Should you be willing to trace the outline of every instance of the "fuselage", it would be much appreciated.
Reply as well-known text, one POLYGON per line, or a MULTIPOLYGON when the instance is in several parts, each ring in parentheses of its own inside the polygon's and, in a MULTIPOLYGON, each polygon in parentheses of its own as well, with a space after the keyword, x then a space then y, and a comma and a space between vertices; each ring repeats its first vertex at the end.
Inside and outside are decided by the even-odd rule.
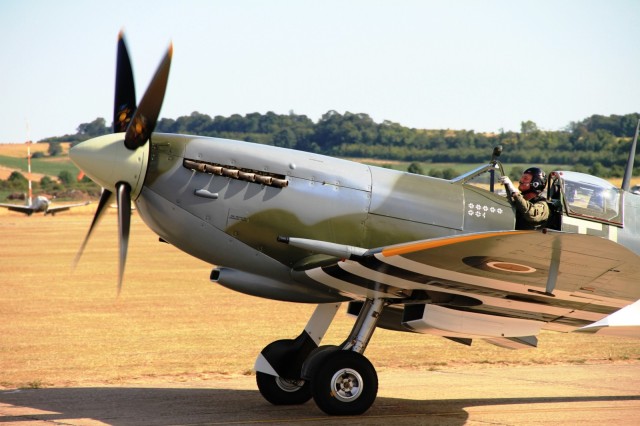
POLYGON ((48 199, 46 197, 42 196, 37 196, 39 197, 36 197, 33 203, 30 207, 33 208, 34 212, 46 212, 48 208, 50 203, 48 199))
MULTIPOLYGON (((515 226, 515 213, 507 198, 461 179, 451 181, 386 169, 316 154, 245 142, 203 137, 154 133, 149 143, 133 152, 122 147, 122 134, 110 135, 84 143, 72 152, 76 162, 83 156, 99 158, 99 162, 83 168, 92 179, 112 191, 117 179, 129 183, 140 215, 147 225, 164 240, 185 252, 222 269, 212 272, 212 278, 237 290, 260 296, 292 301, 325 302, 344 299, 344 294, 310 279, 301 284, 299 276, 293 277, 292 270, 304 270, 336 260, 325 255, 279 242, 278 237, 301 238, 369 249, 413 241, 488 231, 513 230, 515 226)), ((577 233, 590 233, 620 242, 638 254, 637 214, 640 204, 636 195, 625 193, 623 199, 625 226, 581 217, 562 217, 557 229, 577 233)))
POLYGON ((252 256, 267 256, 288 269, 310 253, 277 242, 278 235, 314 239, 367 248, 372 248, 402 242, 474 232, 514 228, 515 218, 511 207, 505 198, 473 186, 453 184, 449 181, 376 167, 310 153, 230 140, 163 134, 154 134, 143 188, 136 202, 146 223, 164 239, 191 254, 208 262, 243 270, 252 256), (286 181, 285 187, 272 186, 232 176, 235 171, 286 181), (178 226, 166 216, 179 213, 182 217, 178 226))
POLYGON ((38 196, 30 202, 28 201, 25 205, 9 204, 1 204, 0 206, 9 209, 10 211, 14 211, 26 214, 30 216, 31 214, 36 213, 44 212, 46 216, 50 203, 46 197, 42 196, 38 196))

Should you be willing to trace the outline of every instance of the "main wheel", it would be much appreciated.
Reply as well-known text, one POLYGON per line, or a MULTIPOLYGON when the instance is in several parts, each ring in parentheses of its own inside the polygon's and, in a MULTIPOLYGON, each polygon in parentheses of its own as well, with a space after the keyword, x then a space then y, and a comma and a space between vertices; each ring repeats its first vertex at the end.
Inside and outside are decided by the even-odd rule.
POLYGON ((378 388, 378 379, 375 369, 368 359, 356 352, 341 350, 330 354, 326 357, 316 371, 311 382, 311 392, 315 402, 321 410, 330 415, 360 415, 369 409, 375 400, 378 388))
POLYGON ((293 380, 285 379, 260 372, 256 372, 256 378, 257 386, 262 396, 270 403, 276 405, 296 405, 303 404, 311 399, 312 396, 309 382, 301 379, 293 380))

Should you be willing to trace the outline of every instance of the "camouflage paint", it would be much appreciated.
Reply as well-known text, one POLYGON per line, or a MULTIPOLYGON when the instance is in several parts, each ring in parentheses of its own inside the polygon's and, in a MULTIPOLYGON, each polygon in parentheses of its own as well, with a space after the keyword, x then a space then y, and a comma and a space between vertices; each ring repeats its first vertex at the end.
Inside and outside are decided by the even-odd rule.
POLYGON ((502 197, 468 186, 440 179, 400 172, 298 151, 284 150, 273 147, 223 139, 154 134, 145 186, 176 205, 234 238, 290 267, 314 254, 275 241, 279 235, 321 240, 367 248, 375 248, 396 243, 482 230, 502 229, 513 225, 513 214, 507 201, 502 197), (250 169, 286 176, 287 188, 276 188, 187 169, 182 165, 185 158, 197 162, 222 164, 239 169, 250 169), (469 215, 469 203, 482 209, 503 211, 502 217, 481 212, 484 216, 469 215), (211 199, 195 195, 200 190, 216 197, 211 199))

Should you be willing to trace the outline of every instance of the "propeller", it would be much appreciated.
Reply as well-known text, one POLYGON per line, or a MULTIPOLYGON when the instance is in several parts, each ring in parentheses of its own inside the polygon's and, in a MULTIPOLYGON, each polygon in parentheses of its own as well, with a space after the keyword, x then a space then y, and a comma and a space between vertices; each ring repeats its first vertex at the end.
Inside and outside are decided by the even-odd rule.
POLYGON ((144 145, 151 135, 156 125, 160 110, 162 105, 168 79, 172 55, 172 46, 170 45, 166 54, 158 68, 154 77, 146 91, 127 128, 124 144, 129 149, 134 150, 144 145))
POLYGON ((118 224, 119 230, 119 259, 118 290, 118 294, 120 294, 123 279, 128 247, 130 229, 131 211, 131 187, 126 183, 120 183, 117 187, 118 224))
POLYGON ((131 64, 123 32, 120 32, 118 42, 113 128, 115 134, 98 137, 74 146, 70 152, 71 159, 93 180, 104 187, 94 218, 74 261, 75 268, 94 229, 104 214, 112 196, 116 196, 118 212, 119 247, 118 296, 121 291, 128 248, 131 218, 131 204, 132 196, 137 196, 141 190, 149 149, 146 145, 154 131, 163 101, 169 74, 173 49, 170 45, 139 105, 136 107, 136 97, 131 64))
POLYGON ((118 37, 118 43, 114 107, 113 128, 113 133, 125 132, 136 109, 136 100, 135 87, 132 68, 123 32, 121 31, 118 37))

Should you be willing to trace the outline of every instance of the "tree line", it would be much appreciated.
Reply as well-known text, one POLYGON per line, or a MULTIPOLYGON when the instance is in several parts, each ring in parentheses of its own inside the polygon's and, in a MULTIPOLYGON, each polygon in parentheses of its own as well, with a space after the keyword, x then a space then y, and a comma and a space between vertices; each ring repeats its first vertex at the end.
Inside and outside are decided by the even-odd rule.
MULTIPOLYGON (((58 181, 48 176, 44 176, 38 181, 32 182, 32 187, 34 194, 44 193, 54 197, 65 199, 85 199, 85 194, 94 197, 100 196, 101 188, 95 183, 85 176, 78 180, 77 177, 67 170, 63 170, 57 175, 58 181)), ((6 180, 0 180, 0 193, 7 193, 8 200, 25 200, 27 196, 28 180, 20 171, 13 171, 6 180)))
MULTIPOLYGON (((156 132, 189 134, 241 140, 342 157, 369 158, 415 162, 448 163, 480 163, 488 160, 494 146, 503 145, 502 161, 506 163, 551 164, 574 165, 575 170, 590 172, 603 177, 619 177, 623 175, 630 146, 640 114, 614 115, 607 116, 595 115, 567 125, 565 129, 554 131, 541 130, 533 121, 522 122, 520 132, 478 133, 472 130, 433 130, 410 128, 391 121, 375 122, 368 114, 330 111, 315 122, 305 115, 268 113, 235 114, 228 117, 218 116, 213 117, 197 112, 176 119, 166 118, 158 120, 156 132)), ((51 143, 65 141, 75 143, 113 131, 103 118, 98 118, 92 122, 80 124, 75 135, 67 135, 42 140, 51 143)))

